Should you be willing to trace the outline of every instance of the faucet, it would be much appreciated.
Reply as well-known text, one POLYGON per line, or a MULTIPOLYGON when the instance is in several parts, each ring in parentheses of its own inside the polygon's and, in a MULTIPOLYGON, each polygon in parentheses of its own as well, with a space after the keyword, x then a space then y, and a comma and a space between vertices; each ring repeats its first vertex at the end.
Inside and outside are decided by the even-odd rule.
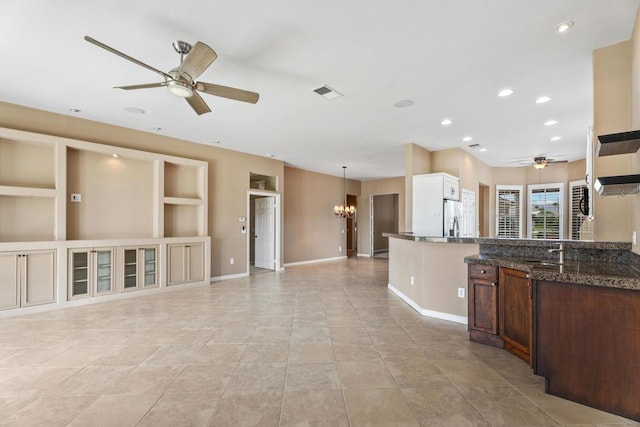
POLYGON ((564 246, 561 242, 557 248, 553 248, 548 250, 549 253, 553 253, 558 252, 559 254, 559 264, 562 265, 564 264, 564 246))

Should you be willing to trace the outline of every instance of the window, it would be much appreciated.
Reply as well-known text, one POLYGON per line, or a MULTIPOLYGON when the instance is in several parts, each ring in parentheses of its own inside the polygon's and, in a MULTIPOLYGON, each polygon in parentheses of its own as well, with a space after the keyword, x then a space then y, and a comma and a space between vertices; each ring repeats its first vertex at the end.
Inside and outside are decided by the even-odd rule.
POLYGON ((506 185, 496 185, 496 237, 507 238, 522 238, 522 186, 506 185))
POLYGON ((588 188, 585 180, 580 180, 570 182, 570 239, 575 240, 593 240, 594 236, 594 222, 581 213, 580 204, 584 195, 584 191, 588 188))
POLYGON ((559 239, 563 238, 563 210, 564 206, 563 201, 563 183, 555 183, 551 184, 528 185, 528 219, 528 237, 534 239, 559 239))

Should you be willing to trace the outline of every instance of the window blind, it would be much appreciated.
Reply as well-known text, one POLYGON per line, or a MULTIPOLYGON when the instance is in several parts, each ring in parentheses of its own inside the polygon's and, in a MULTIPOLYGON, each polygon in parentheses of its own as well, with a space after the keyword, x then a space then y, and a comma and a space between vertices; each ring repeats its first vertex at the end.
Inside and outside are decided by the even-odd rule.
POLYGON ((560 185, 552 184, 548 185, 529 186, 529 238, 536 239, 562 239, 562 214, 563 210, 562 189, 560 185))
POLYGON ((519 186, 496 186, 497 201, 496 212, 496 236, 506 238, 522 238, 521 218, 522 198, 522 188, 519 186))

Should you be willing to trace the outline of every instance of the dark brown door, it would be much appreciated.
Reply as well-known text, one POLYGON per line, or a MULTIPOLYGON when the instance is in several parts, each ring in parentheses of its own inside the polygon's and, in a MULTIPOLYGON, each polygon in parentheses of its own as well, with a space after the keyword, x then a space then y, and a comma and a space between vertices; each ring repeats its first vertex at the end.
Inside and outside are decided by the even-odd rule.
POLYGON ((531 281, 527 273, 506 268, 500 268, 499 282, 500 286, 500 302, 499 306, 500 324, 500 334, 505 344, 505 348, 531 365, 532 331, 532 296, 531 281))
POLYGON ((498 286, 493 282, 471 278, 469 278, 469 329, 496 335, 498 334, 498 286))

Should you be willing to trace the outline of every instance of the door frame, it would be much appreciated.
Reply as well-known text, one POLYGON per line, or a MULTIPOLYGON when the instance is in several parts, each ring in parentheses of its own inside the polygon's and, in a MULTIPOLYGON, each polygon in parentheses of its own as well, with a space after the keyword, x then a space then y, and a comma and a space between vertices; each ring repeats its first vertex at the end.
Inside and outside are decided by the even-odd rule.
POLYGON ((375 255, 374 250, 374 231, 375 233, 374 224, 374 196, 381 196, 394 195, 398 198, 396 200, 398 211, 397 225, 399 230, 400 219, 399 215, 400 211, 399 208, 400 198, 400 194, 397 192, 393 192, 389 193, 376 193, 370 195, 369 218, 369 237, 370 241, 369 248, 369 256, 372 257, 375 255))
POLYGON ((273 197, 275 206, 275 215, 274 219, 275 223, 274 231, 275 253, 274 271, 280 271, 284 270, 281 266, 281 195, 278 193, 268 191, 252 190, 247 190, 247 199, 245 223, 246 245, 246 273, 250 275, 250 249, 251 227, 250 219, 251 199, 252 195, 264 197, 273 197))

